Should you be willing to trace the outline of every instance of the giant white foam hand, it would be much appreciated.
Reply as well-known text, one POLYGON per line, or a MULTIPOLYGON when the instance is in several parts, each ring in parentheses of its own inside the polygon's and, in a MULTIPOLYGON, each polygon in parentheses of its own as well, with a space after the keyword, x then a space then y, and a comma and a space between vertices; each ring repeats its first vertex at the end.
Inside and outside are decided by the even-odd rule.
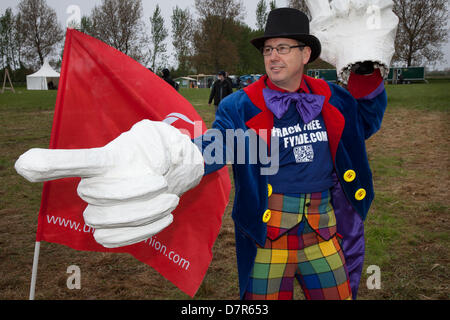
POLYGON ((121 247, 139 242, 161 231, 173 222, 173 217, 171 213, 178 204, 180 195, 194 187, 200 182, 204 172, 204 165, 202 154, 189 137, 183 134, 177 129, 165 123, 144 120, 135 124, 132 128, 101 148, 71 150, 51 149, 32 149, 20 156, 15 165, 16 171, 32 183, 68 177, 82 177, 77 190, 79 196, 88 203, 83 215, 86 224, 95 228, 94 237, 97 242, 108 248, 121 247))
POLYGON ((311 13, 312 19, 310 27, 312 33, 321 41, 322 47, 321 58, 336 67, 339 79, 347 84, 350 73, 350 68, 357 63, 371 61, 378 65, 383 76, 388 76, 390 63, 395 50, 394 45, 399 18, 392 12, 393 0, 332 0, 330 4, 328 0, 307 0, 307 5, 311 13))

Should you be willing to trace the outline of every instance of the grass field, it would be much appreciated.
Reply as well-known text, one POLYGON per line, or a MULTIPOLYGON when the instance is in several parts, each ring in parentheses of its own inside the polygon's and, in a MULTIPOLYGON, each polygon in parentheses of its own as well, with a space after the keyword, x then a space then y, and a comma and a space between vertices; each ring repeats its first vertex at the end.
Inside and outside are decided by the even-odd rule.
MULTIPOLYGON (((450 81, 427 84, 388 86, 389 103, 382 129, 367 142, 369 158, 373 171, 376 196, 366 222, 366 256, 358 299, 450 299, 449 261, 450 252, 449 186, 450 124, 450 81), (366 288, 367 268, 371 265, 378 265, 381 270, 381 290, 370 290, 366 288)), ((0 96, 0 299, 28 299, 35 236, 42 184, 30 184, 16 174, 13 165, 19 155, 32 147, 48 147, 51 129, 56 92, 31 92, 18 87, 15 94, 7 92, 0 96)), ((42 243, 36 294, 36 299, 190 299, 186 295, 152 269, 126 254, 112 254, 76 251, 61 245, 42 243), (67 268, 70 264, 80 266, 82 274, 82 290, 70 290, 66 288, 67 268)), ((238 285, 230 202, 225 213, 222 228, 214 247, 213 261, 195 299, 238 299, 238 285)), ((182 89, 181 93, 189 100, 209 126, 214 119, 213 107, 207 105, 208 89, 182 89)), ((296 299, 302 299, 301 291, 296 287, 296 299)))

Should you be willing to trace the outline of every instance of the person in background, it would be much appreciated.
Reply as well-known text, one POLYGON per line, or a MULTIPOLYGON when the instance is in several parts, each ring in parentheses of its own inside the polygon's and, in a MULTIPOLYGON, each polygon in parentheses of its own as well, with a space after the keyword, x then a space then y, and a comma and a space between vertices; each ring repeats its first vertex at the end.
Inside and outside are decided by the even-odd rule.
POLYGON ((232 86, 231 86, 229 81, 226 80, 226 74, 223 70, 218 73, 218 78, 214 83, 212 87, 209 99, 208 104, 211 105, 211 103, 214 99, 215 112, 217 111, 219 103, 227 96, 233 93, 232 86))
POLYGON ((163 73, 162 79, 163 79, 178 91, 179 88, 176 82, 172 79, 170 75, 170 71, 166 68, 162 70, 162 75, 163 73))

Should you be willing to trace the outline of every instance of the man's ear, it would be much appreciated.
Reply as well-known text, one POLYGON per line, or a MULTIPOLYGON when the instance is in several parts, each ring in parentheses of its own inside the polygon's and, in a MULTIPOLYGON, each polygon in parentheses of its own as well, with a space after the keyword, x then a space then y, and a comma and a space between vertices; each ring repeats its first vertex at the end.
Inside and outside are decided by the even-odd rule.
POLYGON ((312 52, 310 47, 306 46, 307 47, 304 47, 302 51, 303 55, 303 64, 305 64, 306 65, 309 61, 311 56, 311 52, 312 52))

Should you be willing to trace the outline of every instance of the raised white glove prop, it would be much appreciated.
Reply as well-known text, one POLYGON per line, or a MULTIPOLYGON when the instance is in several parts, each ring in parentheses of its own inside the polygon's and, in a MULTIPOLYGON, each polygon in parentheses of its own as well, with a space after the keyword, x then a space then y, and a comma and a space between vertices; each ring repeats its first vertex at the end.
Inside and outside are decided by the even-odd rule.
POLYGON ((119 247, 136 243, 146 239, 167 227, 173 220, 172 212, 178 204, 180 195, 199 184, 204 172, 204 167, 202 154, 190 138, 166 123, 144 120, 135 124, 132 128, 101 148, 71 150, 43 149, 32 149, 20 156, 15 165, 16 171, 32 183, 68 177, 82 177, 77 190, 79 196, 89 204, 83 214, 85 223, 95 229, 94 237, 97 242, 108 248, 119 247))
POLYGON ((316 36, 321 42, 322 46, 321 58, 336 67, 339 79, 344 83, 348 82, 351 67, 357 63, 368 61, 374 62, 379 68, 383 77, 387 77, 392 57, 395 51, 394 43, 399 19, 392 11, 393 5, 393 0, 332 0, 330 4, 328 0, 305 0, 311 13, 312 19, 310 26, 312 34, 316 36))

